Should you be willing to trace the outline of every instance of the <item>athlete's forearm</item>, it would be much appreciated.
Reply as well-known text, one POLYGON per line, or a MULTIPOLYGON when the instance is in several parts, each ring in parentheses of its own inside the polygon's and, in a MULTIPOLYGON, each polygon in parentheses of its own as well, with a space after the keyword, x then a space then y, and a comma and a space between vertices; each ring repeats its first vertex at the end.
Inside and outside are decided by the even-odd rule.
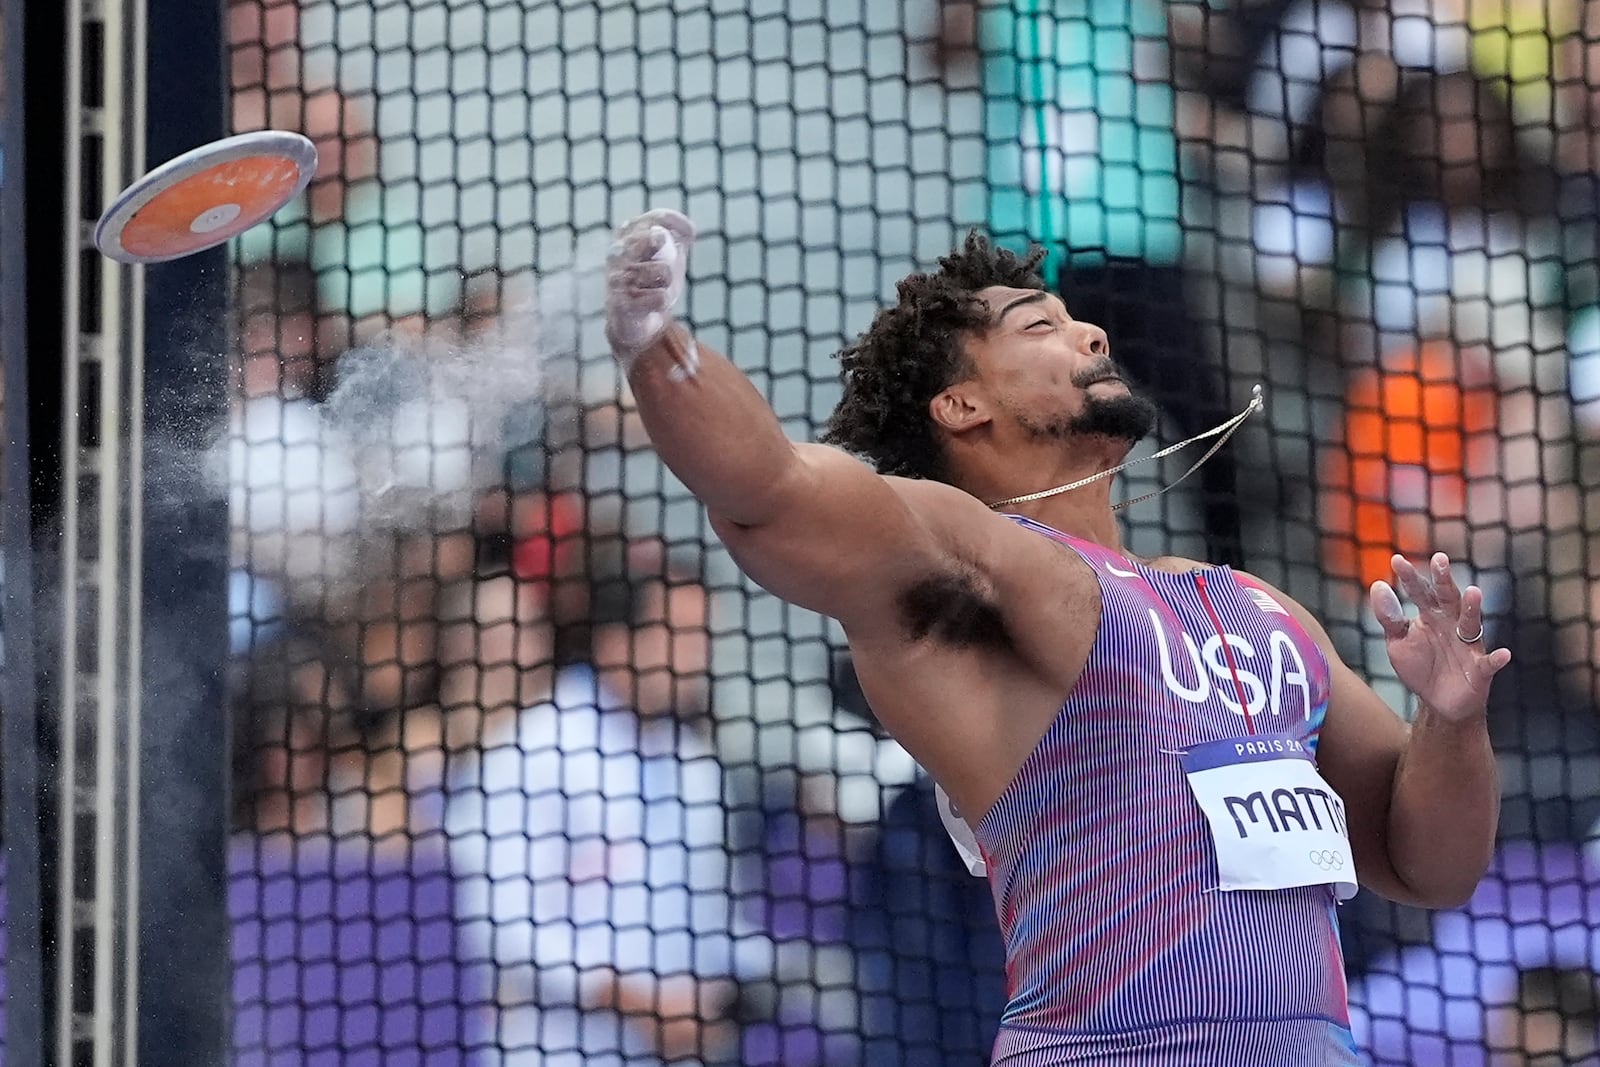
POLYGON ((1389 838, 1390 860, 1396 872, 1417 895, 1436 907, 1454 907, 1466 902, 1479 883, 1491 859, 1498 823, 1500 794, 1498 770, 1484 716, 1476 716, 1465 722, 1450 722, 1424 705, 1420 710, 1397 769, 1390 813, 1389 838))
POLYGON ((674 326, 636 360, 628 376, 646 429, 663 462, 714 515, 743 526, 760 526, 780 515, 785 492, 798 465, 797 454, 767 401, 739 369, 723 356, 699 345, 698 367, 691 376, 674 369, 683 364, 676 356, 692 341, 682 329, 674 326))

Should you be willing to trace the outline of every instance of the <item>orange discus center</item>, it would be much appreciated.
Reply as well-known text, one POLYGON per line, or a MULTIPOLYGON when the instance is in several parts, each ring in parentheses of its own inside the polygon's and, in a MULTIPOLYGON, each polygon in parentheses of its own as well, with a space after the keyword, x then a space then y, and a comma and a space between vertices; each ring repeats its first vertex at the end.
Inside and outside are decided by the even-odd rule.
POLYGON ((295 161, 278 154, 227 161, 193 175, 158 194, 129 218, 120 235, 120 243, 127 252, 138 257, 172 257, 237 236, 275 213, 288 200, 302 175, 295 161))

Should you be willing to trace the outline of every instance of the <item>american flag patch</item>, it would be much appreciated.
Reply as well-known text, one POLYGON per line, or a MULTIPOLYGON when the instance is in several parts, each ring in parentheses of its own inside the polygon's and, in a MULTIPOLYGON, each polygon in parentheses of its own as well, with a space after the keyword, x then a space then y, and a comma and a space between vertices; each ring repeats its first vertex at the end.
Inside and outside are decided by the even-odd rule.
POLYGON ((1245 586, 1245 592, 1260 610, 1266 613, 1289 616, 1288 610, 1266 592, 1253 586, 1245 586))

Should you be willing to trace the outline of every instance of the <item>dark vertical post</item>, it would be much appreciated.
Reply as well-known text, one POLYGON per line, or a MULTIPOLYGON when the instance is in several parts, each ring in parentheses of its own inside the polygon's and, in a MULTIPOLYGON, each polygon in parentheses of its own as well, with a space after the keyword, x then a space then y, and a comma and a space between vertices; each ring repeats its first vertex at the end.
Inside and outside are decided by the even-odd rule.
MULTIPOLYGON (((38 688, 35 683, 35 583, 31 478, 28 269, 30 258, 26 210, 29 173, 26 110, 31 63, 24 65, 27 52, 24 0, 0 0, 0 360, 4 393, 0 409, 0 605, 0 798, 5 855, 3 908, 6 934, 4 1060, 15 1067, 39 1067, 45 1062, 46 1012, 43 923, 47 914, 41 892, 42 861, 40 803, 38 688)), ((58 64, 41 63, 42 76, 58 75, 58 64)), ((48 33, 50 18, 45 16, 39 26, 48 33)))
MULTIPOLYGON (((220 1064, 227 1061, 230 976, 227 903, 228 735, 223 686, 227 628, 226 498, 201 476, 201 451, 225 419, 226 252, 219 250, 146 268, 143 700, 141 778, 140 1063, 220 1064)), ((223 0, 147 0, 146 162, 152 169, 176 155, 225 135, 223 0)))

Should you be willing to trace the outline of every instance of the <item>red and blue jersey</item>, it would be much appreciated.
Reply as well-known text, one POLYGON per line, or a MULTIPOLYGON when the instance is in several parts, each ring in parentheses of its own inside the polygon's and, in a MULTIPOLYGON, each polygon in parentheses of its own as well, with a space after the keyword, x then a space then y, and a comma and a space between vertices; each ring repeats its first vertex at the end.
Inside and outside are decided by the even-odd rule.
POLYGON ((973 831, 985 859, 1006 948, 1009 998, 992 1062, 1005 1067, 1040 1067, 1066 1063, 1311 1065, 1356 1063, 1332 890, 1327 884, 1266 891, 1218 891, 1217 862, 1206 820, 1187 783, 1180 757, 1196 744, 1259 733, 1294 737, 1314 756, 1331 689, 1328 663, 1312 637, 1267 589, 1225 567, 1180 574, 1157 570, 1021 517, 1015 521, 1075 551, 1095 570, 1103 597, 1098 629, 1084 669, 1057 716, 1012 782, 973 831))

